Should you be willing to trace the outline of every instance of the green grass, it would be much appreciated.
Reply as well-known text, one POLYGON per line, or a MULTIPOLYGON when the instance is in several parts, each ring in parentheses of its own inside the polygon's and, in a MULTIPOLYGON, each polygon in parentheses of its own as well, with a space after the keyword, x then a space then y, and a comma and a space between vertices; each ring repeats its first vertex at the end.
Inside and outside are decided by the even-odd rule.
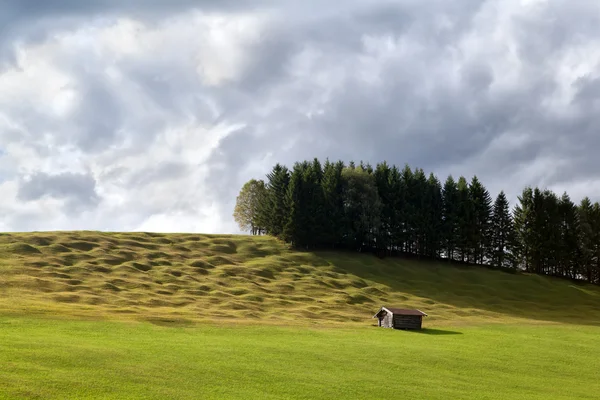
POLYGON ((541 329, 531 326, 520 327, 501 325, 456 328, 452 330, 430 329, 420 333, 370 328, 316 328, 249 326, 223 326, 163 327, 145 323, 67 321, 0 317, 0 398, 39 398, 166 399, 361 399, 394 398, 429 399, 600 399, 598 329, 592 327, 552 326, 541 329))
POLYGON ((534 275, 513 274, 476 267, 457 267, 442 262, 428 263, 341 252, 298 252, 269 237, 179 234, 70 232, 0 234, 0 398, 163 398, 226 399, 234 398, 311 399, 328 398, 525 399, 600 399, 600 287, 534 275), (371 317, 381 305, 418 308, 428 313, 421 333, 379 329, 371 317))

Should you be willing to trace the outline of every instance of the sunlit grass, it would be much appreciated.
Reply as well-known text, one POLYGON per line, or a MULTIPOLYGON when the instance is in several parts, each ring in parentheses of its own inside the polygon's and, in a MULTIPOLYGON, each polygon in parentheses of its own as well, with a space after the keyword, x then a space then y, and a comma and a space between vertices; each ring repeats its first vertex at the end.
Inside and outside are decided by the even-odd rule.
POLYGON ((598 328, 563 325, 546 327, 497 325, 443 329, 427 329, 420 333, 362 327, 348 328, 317 328, 222 325, 160 326, 160 320, 154 323, 95 322, 3 317, 0 321, 0 398, 38 398, 167 399, 365 399, 390 398, 429 399, 600 399, 598 328))

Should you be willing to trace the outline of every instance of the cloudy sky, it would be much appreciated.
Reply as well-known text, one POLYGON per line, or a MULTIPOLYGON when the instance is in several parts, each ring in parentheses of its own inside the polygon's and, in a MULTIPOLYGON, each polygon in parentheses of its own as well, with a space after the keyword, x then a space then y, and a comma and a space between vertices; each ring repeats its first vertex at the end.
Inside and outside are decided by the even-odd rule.
POLYGON ((240 186, 251 177, 263 178, 274 164, 313 158, 409 164, 445 178, 449 174, 480 177, 494 196, 503 188, 513 200, 524 185, 536 185, 571 194, 575 201, 586 195, 600 201, 600 2, 592 0, 347 0, 340 2, 317 0, 131 0, 3 0, 0 4, 0 230, 8 231, 80 229, 238 233, 231 214, 240 186))

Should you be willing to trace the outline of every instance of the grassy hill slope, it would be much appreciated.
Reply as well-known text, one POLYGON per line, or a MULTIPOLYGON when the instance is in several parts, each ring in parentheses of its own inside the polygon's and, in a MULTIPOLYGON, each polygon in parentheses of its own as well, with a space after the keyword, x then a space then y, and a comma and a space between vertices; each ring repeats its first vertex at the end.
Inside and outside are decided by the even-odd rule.
POLYGON ((68 232, 0 234, 0 314, 57 315, 100 318, 132 318, 168 323, 182 323, 205 320, 327 324, 339 322, 373 324, 371 317, 380 305, 416 307, 430 314, 425 326, 492 322, 541 321, 600 325, 600 288, 547 277, 513 274, 476 267, 458 267, 442 263, 429 263, 396 259, 380 260, 370 255, 335 252, 295 252, 277 240, 267 237, 182 234, 68 232))

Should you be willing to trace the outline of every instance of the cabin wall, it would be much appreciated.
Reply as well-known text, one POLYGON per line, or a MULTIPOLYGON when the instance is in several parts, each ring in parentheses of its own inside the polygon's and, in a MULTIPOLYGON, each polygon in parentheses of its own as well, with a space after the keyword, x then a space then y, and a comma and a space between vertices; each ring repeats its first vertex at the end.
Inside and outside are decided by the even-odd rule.
POLYGON ((393 315, 393 327, 396 329, 422 329, 422 316, 404 315, 393 315))
POLYGON ((391 314, 387 313, 384 313, 380 318, 380 326, 382 327, 389 328, 393 328, 393 319, 391 314))

